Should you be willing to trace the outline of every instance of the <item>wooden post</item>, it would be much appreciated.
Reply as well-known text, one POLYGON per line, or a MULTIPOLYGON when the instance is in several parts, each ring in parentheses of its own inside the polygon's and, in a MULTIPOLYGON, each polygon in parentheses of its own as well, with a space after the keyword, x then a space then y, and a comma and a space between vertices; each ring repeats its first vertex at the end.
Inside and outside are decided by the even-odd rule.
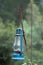
POLYGON ((26 48, 26 52, 27 50, 27 43, 25 35, 24 28, 22 20, 22 9, 20 7, 19 12, 20 20, 22 27, 23 35, 26 48))

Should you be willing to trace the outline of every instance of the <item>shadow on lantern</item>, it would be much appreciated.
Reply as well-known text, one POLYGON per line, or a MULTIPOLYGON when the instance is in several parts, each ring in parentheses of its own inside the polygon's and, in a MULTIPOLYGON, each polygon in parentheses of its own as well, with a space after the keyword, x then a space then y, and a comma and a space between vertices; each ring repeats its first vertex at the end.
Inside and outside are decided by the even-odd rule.
POLYGON ((12 59, 15 60, 24 60, 23 49, 22 45, 23 41, 23 35, 22 28, 18 28, 16 31, 16 35, 14 45, 13 44, 14 53, 12 55, 12 59))

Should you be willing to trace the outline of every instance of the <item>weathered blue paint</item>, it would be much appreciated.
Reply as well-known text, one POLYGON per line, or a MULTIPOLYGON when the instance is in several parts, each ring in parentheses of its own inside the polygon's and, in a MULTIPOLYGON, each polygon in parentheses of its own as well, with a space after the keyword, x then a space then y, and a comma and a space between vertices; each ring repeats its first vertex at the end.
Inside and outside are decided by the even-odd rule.
POLYGON ((24 60, 24 57, 22 52, 23 52, 22 44, 23 40, 23 35, 22 28, 18 28, 16 31, 16 36, 20 36, 20 52, 22 53, 18 53, 14 52, 12 56, 12 59, 15 60, 24 60))

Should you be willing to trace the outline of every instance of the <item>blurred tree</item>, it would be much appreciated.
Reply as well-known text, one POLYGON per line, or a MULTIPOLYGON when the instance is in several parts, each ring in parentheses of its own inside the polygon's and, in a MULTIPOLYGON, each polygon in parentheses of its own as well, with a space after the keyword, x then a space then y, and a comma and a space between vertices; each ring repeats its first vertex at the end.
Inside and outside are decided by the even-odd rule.
POLYGON ((0 23, 0 45, 6 45, 11 46, 9 45, 13 46, 12 45, 14 38, 16 28, 15 27, 13 21, 12 23, 8 23, 6 26, 6 29, 5 26, 1 21, 0 23), (14 30, 14 28, 15 28, 15 29, 14 30))
MULTIPOLYGON (((41 12, 40 10, 42 9, 39 9, 39 8, 42 8, 40 7, 40 4, 35 4, 36 2, 41 2, 39 0, 32 0, 33 1, 33 4, 32 4, 32 11, 31 11, 31 3, 30 3, 30 0, 0 0, 0 46, 4 46, 7 47, 9 49, 10 48, 10 51, 13 44, 14 38, 15 36, 14 35, 15 35, 15 30, 16 30, 18 24, 20 28, 21 27, 21 25, 19 25, 20 22, 19 22, 20 20, 19 21, 18 10, 21 7, 22 8, 22 14, 23 14, 23 25, 24 25, 25 34, 26 34, 27 42, 29 47, 30 47, 29 49, 29 52, 28 55, 27 54, 25 51, 24 53, 26 53, 25 55, 26 55, 26 59, 25 60, 26 63, 28 59, 28 57, 30 58, 30 48, 31 48, 30 43, 31 43, 31 13, 32 13, 32 19, 33 19, 33 22, 32 22, 32 45, 33 45, 33 47, 34 48, 32 52, 33 52, 33 60, 36 60, 36 63, 39 63, 38 61, 40 61, 41 62, 41 60, 43 60, 43 52, 42 52, 43 50, 42 49, 43 49, 43 41, 41 40, 41 31, 43 31, 43 25, 42 24, 40 24, 41 18, 42 16, 41 16, 43 11, 41 12), (36 47, 38 50, 36 50, 36 47), (23 6, 21 7, 21 5, 23 6), (42 28, 40 28, 42 26, 42 28), (16 25, 15 25, 16 22, 16 25), (27 56, 29 56, 27 57, 27 56), (42 29, 42 30, 41 30, 42 29), (40 51, 41 50, 41 51, 40 51), (38 60, 38 61, 37 61, 38 60)), ((6 54, 5 51, 4 51, 5 49, 1 51, 4 51, 2 54, 5 53, 5 55, 7 56, 6 54)), ((19 62, 14 62, 15 64, 18 64, 19 62)), ((0 53, 2 52, 0 51, 0 53)), ((43 35, 43 33, 42 34, 43 35)), ((21 62, 20 63, 21 64, 21 62)), ((42 18, 43 19, 43 18, 42 18)), ((42 38, 43 38, 43 37, 42 38)), ((8 65, 8 64, 7 65, 8 65)))
MULTIPOLYGON (((22 4, 24 10, 29 2, 28 0, 21 0, 23 1, 19 0, 18 1, 14 0, 3 0, 5 1, 1 0, 0 1, 0 15, 2 18, 4 22, 8 19, 10 19, 10 21, 18 19, 17 18, 17 13, 18 15, 17 11, 18 13, 18 9, 22 4)), ((16 23, 17 23, 17 22, 16 21, 16 23)))
POLYGON ((3 24, 3 22, 0 22, 0 64, 3 65, 11 65, 11 60, 13 49, 12 48, 14 41, 15 33, 16 27, 13 21, 11 22, 13 23, 7 23, 7 25, 3 24))

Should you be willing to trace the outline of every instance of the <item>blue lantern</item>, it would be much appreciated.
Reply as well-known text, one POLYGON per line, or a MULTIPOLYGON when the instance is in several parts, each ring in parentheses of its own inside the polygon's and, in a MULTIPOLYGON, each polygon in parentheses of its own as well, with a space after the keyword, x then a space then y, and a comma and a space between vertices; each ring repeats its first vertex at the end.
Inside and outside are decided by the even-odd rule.
POLYGON ((16 35, 14 45, 13 46, 14 52, 12 56, 12 59, 17 60, 24 60, 23 52, 22 43, 23 39, 23 35, 22 28, 18 28, 16 31, 16 35))

